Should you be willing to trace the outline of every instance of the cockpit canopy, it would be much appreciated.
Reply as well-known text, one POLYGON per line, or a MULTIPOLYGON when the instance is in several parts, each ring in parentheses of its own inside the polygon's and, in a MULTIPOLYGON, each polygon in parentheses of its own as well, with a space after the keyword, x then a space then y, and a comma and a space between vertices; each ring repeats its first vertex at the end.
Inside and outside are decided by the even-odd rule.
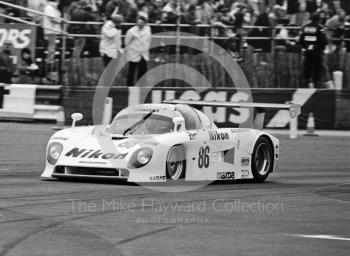
POLYGON ((135 135, 148 134, 162 134, 172 132, 174 131, 174 124, 171 118, 157 114, 153 114, 146 119, 144 114, 140 113, 129 113, 131 114, 126 114, 115 118, 112 123, 110 127, 110 133, 115 134, 124 134, 122 135, 131 134, 135 135))
POLYGON ((185 126, 186 130, 193 130, 207 128, 213 128, 215 125, 211 123, 208 117, 201 112, 193 108, 186 105, 148 104, 141 105, 130 107, 123 110, 115 117, 109 129, 110 134, 121 134, 125 135, 130 134, 136 135, 151 134, 161 134, 173 132, 175 129, 174 118, 181 117, 185 120, 185 126))

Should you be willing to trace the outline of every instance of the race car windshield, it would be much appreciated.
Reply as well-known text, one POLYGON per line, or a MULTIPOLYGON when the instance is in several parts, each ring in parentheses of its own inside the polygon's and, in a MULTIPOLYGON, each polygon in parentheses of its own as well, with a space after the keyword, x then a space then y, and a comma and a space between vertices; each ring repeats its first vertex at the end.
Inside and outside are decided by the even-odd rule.
POLYGON ((114 134, 121 134, 126 135, 127 133, 135 135, 150 134, 162 134, 172 132, 174 128, 174 125, 171 118, 164 116, 160 115, 136 113, 131 113, 133 114, 128 114, 120 116, 114 119, 109 129, 109 133, 114 134))

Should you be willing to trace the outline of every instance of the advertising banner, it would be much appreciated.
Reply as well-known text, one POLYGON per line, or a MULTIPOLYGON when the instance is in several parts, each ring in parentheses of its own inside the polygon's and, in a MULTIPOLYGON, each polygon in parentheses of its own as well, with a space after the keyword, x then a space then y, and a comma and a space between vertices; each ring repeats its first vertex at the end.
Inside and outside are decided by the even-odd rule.
POLYGON ((13 64, 17 65, 19 62, 22 49, 27 48, 31 51, 33 61, 35 58, 36 34, 36 27, 34 26, 23 24, 0 24, 0 51, 3 51, 4 46, 7 42, 12 44, 10 47, 12 52, 11 57, 13 61, 13 64))

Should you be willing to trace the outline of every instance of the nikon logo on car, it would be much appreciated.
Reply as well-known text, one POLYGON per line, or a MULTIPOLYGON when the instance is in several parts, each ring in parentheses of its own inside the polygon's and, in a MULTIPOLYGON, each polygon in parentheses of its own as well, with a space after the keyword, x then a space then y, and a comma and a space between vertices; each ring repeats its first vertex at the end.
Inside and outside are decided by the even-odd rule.
POLYGON ((210 140, 213 141, 224 140, 228 140, 229 138, 229 134, 225 132, 219 132, 215 130, 210 130, 209 133, 210 140))
POLYGON ((127 155, 127 153, 123 154, 108 153, 104 153, 100 150, 93 150, 85 149, 73 148, 73 149, 66 153, 65 156, 70 157, 80 158, 84 158, 99 159, 97 158, 104 159, 115 159, 120 160, 124 159, 127 155))

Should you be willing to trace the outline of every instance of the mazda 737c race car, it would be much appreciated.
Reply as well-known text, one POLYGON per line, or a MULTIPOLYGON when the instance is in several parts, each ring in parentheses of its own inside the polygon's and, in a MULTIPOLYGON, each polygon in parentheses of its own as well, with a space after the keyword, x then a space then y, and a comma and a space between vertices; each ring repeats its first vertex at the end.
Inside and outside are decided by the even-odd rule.
POLYGON ((269 174, 277 169, 279 156, 279 140, 262 130, 264 120, 265 110, 271 108, 288 110, 292 118, 296 118, 301 112, 301 105, 289 104, 244 103, 171 100, 163 102, 163 104, 145 104, 128 107, 118 113, 110 125, 101 127, 97 126, 75 127, 75 123, 83 118, 78 112, 72 115, 73 123, 71 128, 56 132, 49 140, 46 153, 46 167, 41 176, 43 179, 60 178, 98 178, 123 180, 131 182, 203 181, 253 179, 257 182, 264 182, 269 174), (231 108, 254 108, 256 113, 252 128, 218 128, 205 114, 190 106, 222 107, 231 108))

